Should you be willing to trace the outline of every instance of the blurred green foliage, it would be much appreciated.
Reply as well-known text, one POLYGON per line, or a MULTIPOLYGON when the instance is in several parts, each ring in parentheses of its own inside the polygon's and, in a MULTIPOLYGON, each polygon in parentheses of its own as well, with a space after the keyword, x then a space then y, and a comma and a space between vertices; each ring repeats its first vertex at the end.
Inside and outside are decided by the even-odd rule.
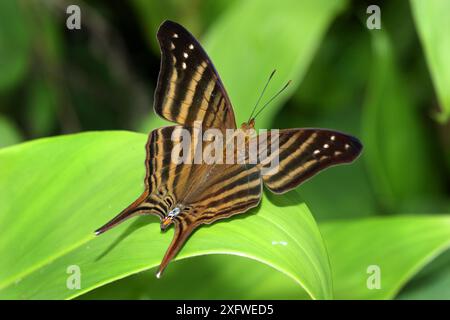
MULTIPOLYGON (((381 4, 382 30, 366 29, 368 1, 305 1, 283 0, 274 5, 273 1, 180 0, 77 1, 82 11, 82 30, 67 30, 65 23, 67 2, 54 0, 38 1, 0 1, 0 148, 33 139, 93 130, 126 130, 146 132, 165 123, 153 113, 152 104, 160 58, 155 36, 157 28, 164 19, 172 19, 186 26, 204 45, 220 73, 236 110, 238 122, 245 120, 271 70, 279 69, 267 95, 274 92, 289 79, 294 80, 290 89, 259 118, 257 124, 259 128, 326 127, 348 132, 361 138, 365 147, 361 157, 355 164, 329 169, 303 184, 298 191, 318 222, 330 252, 332 270, 334 257, 338 256, 336 297, 381 298, 394 298, 400 290, 399 298, 450 298, 448 282, 449 258, 439 258, 414 277, 421 267, 431 260, 429 254, 444 251, 446 231, 438 232, 439 225, 446 227, 450 210, 450 101, 448 93, 450 78, 448 19, 442 13, 450 10, 446 1, 399 0, 381 4), (359 265, 351 261, 360 258, 365 261, 383 253, 388 260, 394 257, 397 278, 387 280, 389 290, 382 292, 358 292, 351 274, 359 265), (360 232, 360 246, 349 244, 339 230, 354 230, 372 223, 389 233, 387 244, 363 245, 372 238, 363 238, 364 234, 377 238, 386 236, 382 233, 360 232), (416 244, 415 232, 425 233, 423 246, 416 244), (422 219, 437 219, 436 227, 427 228, 422 219), (408 220, 405 214, 421 214, 424 218, 408 220), (412 237, 411 243, 401 241, 405 236, 412 237), (364 250, 368 257, 360 257, 364 250)), ((193 298, 302 298, 306 294, 287 277, 264 265, 234 257, 209 256, 177 262, 173 273, 188 273, 197 268, 213 276, 210 285, 192 291, 193 298), (231 282, 240 268, 252 271, 252 277, 238 285, 231 282)), ((148 273, 142 273, 93 291, 84 298, 124 297, 129 298, 187 298, 179 287, 191 287, 192 279, 174 276, 165 280, 166 286, 150 281, 148 273), (141 285, 148 280, 151 289, 141 285)), ((20 193, 21 185, 10 185, 4 180, 0 184, 20 193)), ((8 220, 1 215, 11 210, 0 211, 0 224, 8 220)), ((0 166, 0 178, 10 168, 0 166)), ((5 148, 3 155, 15 153, 5 148)))
POLYGON ((2 62, 2 71, 0 77, 0 90, 5 91, 14 87, 25 75, 29 63, 29 59, 31 52, 31 36, 29 30, 30 26, 24 13, 17 2, 13 1, 5 1, 0 4, 0 59, 2 62))
POLYGON ((445 18, 442 13, 450 11, 450 3, 446 1, 432 1, 426 4, 422 1, 412 0, 411 4, 418 32, 423 44, 424 50, 431 73, 432 78, 435 85, 440 104, 440 107, 437 113, 437 118, 444 123, 449 121, 450 117, 450 96, 448 89, 450 82, 450 67, 448 63, 448 53, 450 49, 450 39, 446 34, 446 30, 450 30, 450 20, 445 18))

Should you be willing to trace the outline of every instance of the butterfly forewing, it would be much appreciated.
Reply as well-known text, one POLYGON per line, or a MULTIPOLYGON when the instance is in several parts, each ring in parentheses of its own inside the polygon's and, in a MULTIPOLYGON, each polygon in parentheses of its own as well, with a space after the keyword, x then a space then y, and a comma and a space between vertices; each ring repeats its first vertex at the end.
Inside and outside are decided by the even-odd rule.
POLYGON ((194 122, 199 121, 204 127, 221 128, 236 128, 235 120, 231 104, 220 78, 207 54, 193 36, 179 24, 167 20, 159 29, 157 36, 161 50, 161 68, 155 93, 155 99, 154 104, 155 112, 167 120, 186 126, 194 126, 194 122))
POLYGON ((264 185, 274 193, 284 193, 294 188, 307 179, 322 170, 330 166, 353 161, 360 153, 362 148, 361 144, 356 138, 336 131, 320 129, 285 129, 277 131, 275 135, 270 132, 267 135, 267 143, 260 143, 260 145, 265 145, 267 149, 259 150, 261 159, 267 155, 267 160, 277 159, 277 166, 272 163, 270 169, 268 169, 269 165, 262 160, 260 167, 267 169, 263 177, 264 185), (271 144, 276 142, 277 146, 272 153, 271 144))

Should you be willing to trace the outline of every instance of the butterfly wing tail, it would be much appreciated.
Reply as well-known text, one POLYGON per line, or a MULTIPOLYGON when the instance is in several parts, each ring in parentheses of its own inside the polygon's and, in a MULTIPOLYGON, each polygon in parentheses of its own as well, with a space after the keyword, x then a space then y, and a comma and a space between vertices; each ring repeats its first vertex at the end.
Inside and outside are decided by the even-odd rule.
POLYGON ((175 221, 175 231, 174 236, 171 243, 166 252, 157 272, 156 277, 160 278, 165 269, 169 263, 176 255, 181 248, 183 246, 187 239, 194 230, 196 225, 192 223, 187 222, 184 220, 182 221, 175 221))
POLYGON ((145 191, 140 197, 120 213, 115 217, 104 225, 95 231, 95 235, 99 235, 116 226, 126 220, 134 216, 145 213, 151 213, 147 207, 146 209, 143 205, 148 195, 145 191))

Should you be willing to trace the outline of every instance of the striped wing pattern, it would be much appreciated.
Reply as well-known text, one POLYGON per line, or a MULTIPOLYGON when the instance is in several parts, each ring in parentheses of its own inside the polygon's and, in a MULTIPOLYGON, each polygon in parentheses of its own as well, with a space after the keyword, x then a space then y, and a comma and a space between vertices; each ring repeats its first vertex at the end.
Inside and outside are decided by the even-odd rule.
POLYGON ((184 243, 187 238, 194 229, 202 224, 206 224, 244 212, 253 207, 257 206, 261 198, 262 184, 259 168, 254 164, 251 168, 245 164, 226 164, 206 165, 193 163, 196 155, 207 147, 212 142, 206 142, 197 138, 193 138, 185 162, 191 162, 191 164, 177 164, 171 156, 179 156, 178 152, 171 153, 180 145, 181 140, 179 136, 180 129, 188 130, 191 136, 195 137, 194 128, 174 126, 156 129, 152 132, 148 146, 150 172, 148 178, 150 194, 158 194, 166 205, 160 204, 163 211, 168 212, 176 205, 182 205, 182 210, 173 220, 175 228, 174 237, 161 263, 159 272, 162 272, 184 243), (200 143, 202 147, 201 151, 197 148, 200 143), (158 189, 152 189, 151 185, 155 185, 158 189))
MULTIPOLYGON (((271 160, 278 155, 279 166, 267 171, 263 177, 264 184, 271 191, 278 194, 286 192, 296 187, 304 181, 325 168, 342 163, 350 163, 360 154, 362 147, 361 143, 354 137, 336 131, 321 129, 285 129, 280 131, 274 138, 268 131, 267 140, 267 149, 259 150, 260 154, 267 155, 267 160, 271 160), (271 153, 270 146, 275 140, 278 145, 277 152, 271 153)), ((261 162, 260 167, 270 167, 265 162, 261 162)))
POLYGON ((260 175, 260 170, 256 165, 242 164, 226 164, 206 165, 193 163, 198 152, 198 143, 202 144, 200 150, 205 150, 209 143, 202 140, 193 139, 187 156, 192 164, 178 163, 172 158, 180 154, 176 151, 181 142, 180 135, 182 129, 188 131, 191 137, 195 137, 194 127, 170 126, 156 129, 151 132, 146 146, 147 152, 146 166, 145 191, 141 197, 108 223, 96 231, 97 235, 102 233, 128 218, 141 214, 152 214, 164 219, 173 208, 181 205, 182 210, 173 220, 175 231, 174 237, 161 263, 159 272, 162 272, 184 243, 191 232, 201 224, 209 224, 217 220, 229 217, 236 214, 244 212, 258 205, 261 198, 262 186, 262 179, 260 175))
POLYGON ((188 237, 195 228, 203 224, 209 224, 221 219, 245 212, 259 204, 261 198, 262 188, 262 181, 259 168, 255 166, 251 168, 247 168, 243 165, 220 165, 215 168, 220 173, 221 179, 215 179, 218 183, 209 180, 207 184, 200 185, 196 185, 196 192, 188 197, 186 200, 189 205, 188 209, 178 216, 174 218, 175 232, 174 237, 161 263, 157 276, 159 277, 162 272, 180 249, 188 237))
POLYGON ((222 164, 208 165, 194 163, 196 156, 202 153, 211 142, 200 140, 194 133, 195 128, 179 126, 169 126, 153 130, 149 137, 147 145, 147 163, 148 173, 146 179, 146 185, 149 195, 156 194, 162 197, 166 197, 167 206, 162 208, 161 215, 169 211, 177 202, 181 202, 186 207, 195 207, 197 212, 204 214, 212 212, 226 212, 228 208, 235 205, 240 206, 247 202, 247 194, 260 194, 261 184, 260 170, 256 165, 244 164, 222 164), (173 157, 181 154, 179 147, 183 141, 180 137, 181 130, 186 130, 193 139, 189 145, 189 151, 182 163, 178 164, 173 157), (201 149, 197 148, 201 143, 201 149))
POLYGON ((221 128, 236 128, 234 113, 229 99, 220 78, 208 56, 196 39, 181 25, 167 20, 159 29, 157 36, 161 50, 161 67, 157 87, 155 92, 154 107, 156 113, 167 120, 186 126, 193 126, 195 121, 201 122, 204 127, 221 128))
MULTIPOLYGON (((293 129, 279 130, 277 136, 270 132, 265 138, 267 149, 258 149, 259 159, 264 159, 267 154, 266 160, 258 164, 249 164, 248 144, 254 136, 247 136, 245 153, 238 153, 237 148, 232 150, 236 161, 231 164, 221 163, 209 164, 194 161, 199 156, 202 160, 202 152, 214 141, 206 141, 196 134, 199 129, 214 128, 224 132, 228 129, 237 129, 231 104, 223 85, 210 59, 195 38, 179 24, 167 20, 161 26, 157 34, 161 50, 161 68, 155 93, 154 108, 157 114, 177 125, 155 129, 150 133, 146 147, 146 172, 144 193, 135 201, 114 218, 96 231, 97 236, 131 217, 144 214, 157 215, 161 220, 161 229, 165 230, 170 223, 174 224, 174 236, 159 267, 158 277, 177 253, 195 228, 203 224, 210 224, 217 220, 247 211, 260 203, 263 184, 274 193, 283 193, 297 186, 306 179, 323 169, 336 164, 350 162, 358 156, 362 147, 358 140, 345 134, 329 130, 315 129, 293 129), (180 148, 183 144, 182 130, 188 131, 190 137, 187 149, 180 148), (272 169, 270 163, 276 156, 279 160, 279 166, 272 169), (270 147, 277 144, 280 148, 273 152, 270 147), (185 158, 180 162, 174 158, 185 158), (174 210, 178 210, 174 216, 174 210)), ((227 148, 223 148, 224 160, 227 148)))

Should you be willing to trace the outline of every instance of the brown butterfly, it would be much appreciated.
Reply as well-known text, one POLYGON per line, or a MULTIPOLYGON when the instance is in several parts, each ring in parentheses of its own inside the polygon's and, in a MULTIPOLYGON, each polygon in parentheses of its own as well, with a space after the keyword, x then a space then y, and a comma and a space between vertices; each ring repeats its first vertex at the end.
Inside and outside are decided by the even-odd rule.
MULTIPOLYGON (((237 129, 232 105, 218 74, 206 53, 195 38, 183 27, 175 22, 165 21, 160 27, 157 33, 162 55, 160 71, 154 101, 154 108, 156 113, 165 119, 178 124, 153 130, 150 134, 146 148, 147 154, 146 163, 145 191, 139 198, 114 218, 96 231, 97 236, 131 217, 149 214, 160 216, 162 231, 173 223, 175 227, 174 237, 160 265, 157 275, 159 277, 167 265, 180 249, 194 229, 203 224, 207 224, 247 211, 260 203, 263 183, 273 193, 283 193, 292 189, 321 170, 333 165, 352 162, 360 153, 363 146, 355 137, 334 131, 321 129, 290 129, 280 130, 276 137, 269 132, 264 140, 269 147, 276 142, 279 147, 275 153, 279 159, 279 169, 271 174, 263 175, 262 171, 267 164, 263 162, 254 164, 244 163, 229 164, 225 163, 208 164, 184 163, 178 164, 174 162, 171 155, 177 143, 173 138, 177 130, 183 129, 193 133, 200 125, 201 129, 214 128, 224 132, 228 129, 237 129)), ((247 145, 256 137, 247 133, 254 129, 254 116, 240 127, 247 145)), ((211 141, 202 141, 191 146, 190 153, 200 144, 204 149, 211 141)))

